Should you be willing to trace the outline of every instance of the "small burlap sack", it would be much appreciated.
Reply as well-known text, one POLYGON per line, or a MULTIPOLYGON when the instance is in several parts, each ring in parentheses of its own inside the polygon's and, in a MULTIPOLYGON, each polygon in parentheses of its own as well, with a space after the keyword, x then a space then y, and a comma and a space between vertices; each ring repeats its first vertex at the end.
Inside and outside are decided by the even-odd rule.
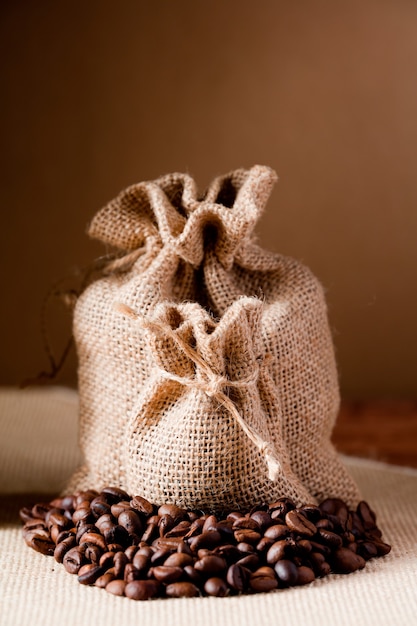
MULTIPOLYGON (((309 270, 295 260, 263 250, 254 241, 253 231, 276 180, 276 174, 268 167, 256 166, 248 170, 240 169, 215 179, 201 199, 193 179, 186 174, 173 174, 129 187, 95 216, 89 228, 90 235, 117 249, 118 255, 106 268, 102 277, 91 284, 77 301, 74 318, 74 332, 79 360, 80 420, 80 441, 86 462, 72 479, 69 489, 93 487, 100 488, 106 484, 127 485, 125 427, 155 367, 147 333, 132 332, 132 318, 120 314, 117 305, 122 303, 145 318, 162 302, 194 302, 218 319, 222 319, 228 308, 243 295, 262 298, 261 338, 282 416, 282 428, 270 429, 273 447, 278 451, 285 445, 293 471, 310 494, 320 500, 326 497, 340 497, 353 506, 359 497, 356 486, 340 461, 330 442, 331 431, 339 408, 338 379, 322 286, 309 270)), ((183 475, 171 476, 172 482, 183 481, 183 475)))
MULTIPOLYGON (((126 453, 124 463, 126 471, 126 487, 129 493, 140 493, 157 504, 172 501, 185 508, 219 511, 227 509, 251 508, 255 502, 266 502, 285 494, 298 503, 311 501, 311 496, 292 471, 282 436, 282 419, 275 387, 270 377, 261 339, 262 302, 253 298, 241 298, 231 305, 217 323, 200 305, 194 303, 178 304, 162 303, 146 318, 138 318, 140 332, 144 333, 156 365, 139 396, 125 431, 126 453), (271 430, 277 431, 276 448, 272 443, 271 430)), ((135 317, 131 309, 124 311, 135 317)))

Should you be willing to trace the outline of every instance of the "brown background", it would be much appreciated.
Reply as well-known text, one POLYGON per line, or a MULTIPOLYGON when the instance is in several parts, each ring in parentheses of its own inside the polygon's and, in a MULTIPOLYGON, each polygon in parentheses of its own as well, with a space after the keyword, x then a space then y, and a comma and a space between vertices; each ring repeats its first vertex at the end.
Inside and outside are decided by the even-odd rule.
MULTIPOLYGON (((45 295, 53 284, 104 251, 85 237, 85 228, 95 211, 127 185, 172 171, 187 171, 196 178, 202 190, 216 174, 257 163, 271 165, 281 177, 257 232, 264 247, 301 259, 312 268, 326 287, 344 397, 415 397, 417 393, 416 327, 417 323, 416 271, 417 193, 417 4, 414 0, 230 1, 125 1, 91 0, 87 2, 4 0, 1 5, 1 217, 0 242, 2 275, 0 384, 14 384, 48 366, 40 334, 40 311, 45 295)), ((69 331, 69 319, 62 307, 51 306, 47 313, 57 353, 62 349, 69 331)), ((70 358, 58 382, 75 383, 75 357, 70 358)))

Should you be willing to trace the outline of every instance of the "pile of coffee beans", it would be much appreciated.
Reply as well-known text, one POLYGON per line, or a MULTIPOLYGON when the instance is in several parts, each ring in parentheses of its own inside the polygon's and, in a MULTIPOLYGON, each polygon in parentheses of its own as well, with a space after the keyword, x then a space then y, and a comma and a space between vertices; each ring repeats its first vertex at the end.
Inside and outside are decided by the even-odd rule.
POLYGON ((132 497, 119 488, 109 487, 99 492, 90 490, 21 509, 20 516, 24 523, 23 536, 28 546, 43 554, 53 556, 69 573, 77 575, 79 583, 106 589, 109 593, 138 600, 160 597, 228 596, 234 594, 262 592, 310 583, 333 572, 347 574, 363 568, 367 560, 387 554, 391 547, 382 541, 374 513, 365 501, 360 502, 355 512, 339 499, 327 499, 320 504, 297 507, 289 498, 281 498, 273 503, 256 506, 249 512, 236 511, 223 515, 204 514, 200 511, 188 511, 172 504, 155 506, 140 496, 132 497))

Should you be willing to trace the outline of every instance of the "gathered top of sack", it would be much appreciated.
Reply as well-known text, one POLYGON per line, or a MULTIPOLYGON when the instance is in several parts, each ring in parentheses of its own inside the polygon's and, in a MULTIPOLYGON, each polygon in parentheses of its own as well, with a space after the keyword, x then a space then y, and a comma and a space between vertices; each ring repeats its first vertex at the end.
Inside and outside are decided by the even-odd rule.
POLYGON ((73 477, 67 489, 101 488, 110 483, 160 504, 167 501, 189 508, 225 511, 283 496, 298 502, 340 498, 355 507, 361 495, 330 441, 339 408, 338 377, 323 288, 312 272, 297 260, 265 250, 256 243, 254 229, 278 177, 271 168, 258 165, 215 178, 202 196, 188 174, 172 174, 129 187, 96 214, 89 227, 89 234, 116 249, 116 255, 79 297, 74 312, 74 334, 79 362, 80 442, 85 461, 73 477))
POLYGON ((271 168, 264 166, 255 166, 249 170, 239 169, 225 176, 216 177, 203 196, 199 197, 195 182, 189 175, 176 173, 161 177, 154 181, 143 182, 129 187, 96 214, 89 227, 89 235, 122 251, 132 251, 142 248, 150 240, 153 245, 168 246, 174 250, 179 257, 196 268, 200 266, 207 251, 207 246, 213 242, 215 256, 225 269, 230 269, 235 257, 250 239, 255 225, 263 211, 277 177, 271 168))

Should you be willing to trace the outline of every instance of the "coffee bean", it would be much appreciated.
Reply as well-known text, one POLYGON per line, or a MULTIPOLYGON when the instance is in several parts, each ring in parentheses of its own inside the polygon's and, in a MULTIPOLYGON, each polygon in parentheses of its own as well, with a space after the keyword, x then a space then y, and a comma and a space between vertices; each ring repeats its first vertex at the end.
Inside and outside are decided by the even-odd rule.
POLYGON ((125 529, 129 535, 142 533, 143 527, 141 520, 138 514, 133 510, 129 508, 125 510, 120 513, 117 519, 119 525, 125 529))
POLYGON ((218 577, 211 577, 205 582, 204 586, 204 590, 209 596, 222 597, 226 597, 230 592, 229 588, 226 582, 222 579, 218 577))
POLYGON ((285 537, 290 533, 290 529, 284 524, 273 524, 267 528, 264 534, 264 537, 269 538, 274 541, 276 541, 285 537))
POLYGON ((95 582, 94 585, 100 588, 106 588, 109 582, 110 582, 115 579, 114 573, 106 572, 105 573, 98 577, 95 582))
MULTIPOLYGON (((126 584, 124 580, 120 580, 114 579, 108 582, 105 587, 105 590, 110 593, 117 596, 123 596, 125 590, 126 584)), ((109 573, 106 574, 109 575, 109 573)), ((131 584, 133 583, 128 583, 131 584)))
POLYGON ((172 554, 165 560, 164 565, 172 567, 183 567, 187 565, 191 565, 193 562, 193 558, 190 554, 176 552, 172 554))
POLYGON ((311 522, 301 513, 297 509, 289 511, 286 515, 285 520, 286 524, 290 530, 300 535, 310 537, 314 536, 317 530, 315 525, 311 522))
POLYGON ((337 550, 334 554, 332 558, 332 564, 333 570, 337 573, 345 574, 353 572, 364 567, 366 563, 362 556, 353 552, 346 548, 342 547, 337 550))
POLYGON ((148 517, 152 516, 154 512, 154 506, 148 501, 144 498, 140 496, 136 496, 130 500, 130 504, 132 508, 137 510, 141 513, 148 517))
POLYGON ((296 565, 291 561, 287 559, 282 559, 277 562, 274 567, 275 571, 282 586, 288 586, 295 585, 297 581, 298 577, 298 569, 296 565))
POLYGON ((235 530, 234 533, 235 540, 239 543, 243 542, 251 544, 257 544, 260 540, 262 536, 259 532, 250 529, 240 528, 242 529, 235 530))
POLYGON ((221 572, 225 570, 227 566, 225 559, 219 556, 213 555, 208 555, 203 557, 195 562, 194 566, 196 570, 205 574, 216 574, 221 572))
POLYGON ((119 488, 115 487, 106 487, 102 489, 101 494, 105 497, 107 501, 111 504, 124 500, 129 501, 130 497, 125 491, 119 488))
POLYGON ((254 571, 250 577, 249 581, 249 585, 252 590, 258 592, 264 592, 272 590, 278 588, 278 581, 274 571, 271 567, 263 566, 254 571))
POLYGON ((192 597, 200 594, 222 596, 232 593, 251 593, 312 582, 317 577, 327 576, 332 571, 345 574, 364 567, 366 560, 389 553, 391 547, 383 541, 381 532, 376 525, 375 515, 366 502, 361 502, 355 511, 350 511, 344 503, 336 498, 326 500, 319 506, 308 504, 298 507, 288 498, 281 498, 271 505, 259 504, 246 513, 233 511, 226 516, 186 510, 171 504, 155 506, 139 496, 131 498, 122 489, 110 487, 100 493, 90 490, 21 510, 24 540, 33 549, 53 556, 68 572, 78 574, 80 583, 105 588, 111 593, 141 599, 156 597, 192 597))
POLYGON ((319 528, 317 534, 317 540, 332 548, 336 549, 342 546, 343 542, 342 538, 337 534, 328 530, 323 528, 319 528))
POLYGON ((303 585, 308 584, 314 581, 315 579, 315 574, 312 568, 302 565, 298 568, 298 574, 296 582, 297 585, 303 585))
MULTIPOLYGON (((129 598, 135 600, 142 600, 140 601, 148 600, 157 596, 160 588, 159 582, 155 580, 136 580, 130 582, 125 585, 124 590, 124 595, 129 598)), ((108 590, 108 587, 105 588, 108 590)))
POLYGON ((226 580, 230 587, 236 591, 241 592, 239 593, 246 591, 248 587, 251 574, 250 570, 241 563, 233 564, 228 568, 226 580))
POLYGON ((40 531, 33 531, 25 537, 26 544, 33 549, 38 552, 45 555, 52 556, 54 553, 55 545, 50 538, 49 535, 41 534, 40 531))
POLYGON ((179 580, 183 574, 183 570, 181 567, 161 565, 152 568, 153 577, 160 582, 167 584, 175 582, 179 580))
POLYGON ((186 597, 184 598, 196 597, 200 595, 200 592, 197 586, 190 582, 184 581, 168 584, 165 591, 168 598, 177 598, 186 597))
POLYGON ((82 565, 84 565, 85 561, 84 551, 78 546, 76 546, 67 551, 63 559, 63 564, 67 572, 71 574, 78 574, 79 571, 82 565))
POLYGON ((86 585, 90 585, 94 584, 98 577, 100 577, 104 572, 103 568, 97 565, 91 564, 85 564, 79 569, 78 574, 78 582, 86 585))
POLYGON ((269 549, 266 555, 266 560, 268 564, 272 565, 285 557, 288 543, 284 540, 279 540, 273 544, 269 549))

